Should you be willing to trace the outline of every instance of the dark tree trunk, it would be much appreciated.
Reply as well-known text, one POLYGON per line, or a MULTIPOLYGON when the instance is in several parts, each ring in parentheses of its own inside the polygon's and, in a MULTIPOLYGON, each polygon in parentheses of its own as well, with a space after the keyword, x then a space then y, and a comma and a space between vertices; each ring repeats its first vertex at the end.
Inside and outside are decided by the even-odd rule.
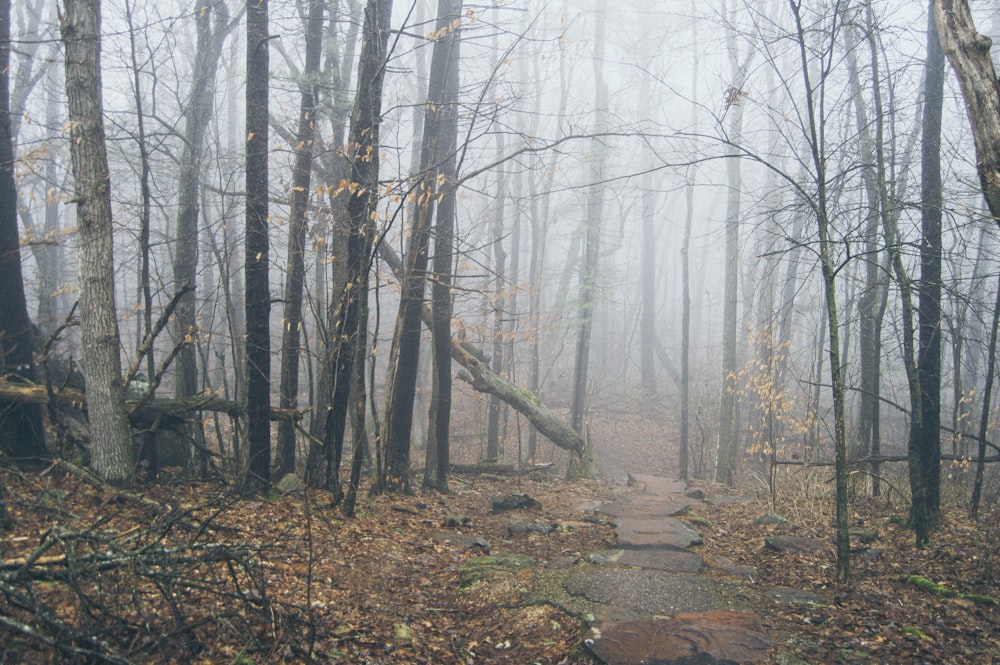
POLYGON ((908 454, 911 495, 911 526, 916 534, 917 546, 929 543, 930 533, 940 520, 940 452, 941 276, 941 249, 942 191, 940 165, 941 121, 945 64, 933 11, 928 15, 927 51, 923 116, 923 126, 921 196, 921 277, 918 287, 918 336, 917 377, 920 387, 919 395, 920 427, 911 429, 908 454))
MULTIPOLYGON (((174 290, 188 289, 178 307, 174 321, 174 335, 176 343, 182 344, 175 362, 175 397, 182 398, 197 394, 199 390, 199 376, 196 351, 199 334, 197 319, 196 285, 199 256, 199 194, 204 138, 214 112, 215 98, 215 78, 225 39, 234 24, 230 24, 228 7, 221 0, 198 0, 193 14, 196 28, 196 48, 192 68, 192 80, 186 107, 183 114, 185 122, 183 148, 180 156, 176 226, 176 243, 173 255, 174 290)), ((204 435, 201 420, 194 417, 189 424, 189 431, 194 443, 195 473, 207 474, 207 458, 204 454, 204 435)))
MULTIPOLYGON (((17 216, 17 194, 14 176, 14 146, 11 128, 9 84, 10 58, 10 22, 11 6, 9 0, 0 0, 0 283, 3 287, 0 291, 0 376, 11 375, 31 381, 37 380, 33 361, 32 326, 27 309, 21 265, 17 216)), ((44 454, 44 437, 40 411, 37 406, 0 404, 0 440, 3 451, 15 458, 34 458, 44 454)))
MULTIPOLYGON (((352 189, 347 204, 347 220, 348 224, 346 282, 338 303, 335 324, 329 332, 328 362, 333 374, 332 400, 324 415, 323 449, 312 448, 309 466, 311 485, 319 481, 339 496, 339 475, 352 381, 359 387, 354 391, 363 400, 363 366, 356 364, 363 356, 367 315, 368 277, 375 234, 373 215, 377 209, 382 88, 387 51, 392 3, 386 0, 369 0, 365 8, 362 49, 358 69, 359 88, 352 114, 350 135, 347 143, 349 151, 349 181, 358 186, 352 189), (326 468, 322 479, 315 474, 319 467, 326 468)), ((364 420, 359 416, 359 426, 354 430, 355 442, 359 443, 364 435, 364 420)), ((352 468, 352 495, 346 507, 352 513, 356 479, 352 468)), ((360 458, 359 445, 354 445, 355 454, 360 458)))
MULTIPOLYGON (((280 408, 294 409, 298 402, 300 345, 305 266, 306 215, 309 201, 313 153, 313 143, 317 104, 317 79, 322 51, 324 0, 310 0, 306 19, 305 60, 302 76, 299 122, 295 148, 296 153, 292 176, 291 207, 289 219, 289 244, 283 313, 280 382, 280 408)), ((277 458, 279 476, 295 472, 296 439, 292 422, 281 422, 278 428, 278 441, 277 458)))
POLYGON ((125 409, 125 391, 121 374, 120 343, 114 295, 114 272, 111 192, 104 132, 100 60, 100 0, 66 0, 60 28, 65 51, 68 120, 73 128, 71 146, 79 236, 79 259, 81 359, 91 399, 88 410, 92 439, 92 467, 105 481, 120 486, 132 486, 134 481, 131 439, 125 409))
POLYGON ((268 133, 269 59, 268 0, 247 0, 246 164, 246 233, 244 266, 245 280, 245 294, 247 403, 247 467, 243 487, 246 492, 265 491, 270 485, 271 444, 269 415, 270 407, 270 344, 269 321, 270 308, 268 214, 268 133))
POLYGON ((438 177, 440 165, 449 156, 445 151, 451 142, 442 136, 442 123, 446 109, 451 107, 446 96, 448 75, 451 59, 458 58, 457 26, 449 25, 455 20, 451 17, 439 16, 429 76, 428 103, 425 116, 424 133, 421 151, 421 180, 415 191, 419 204, 405 270, 401 283, 401 295, 389 364, 384 430, 385 467, 379 482, 379 489, 409 492, 410 441, 413 415, 413 405, 420 353, 421 318, 425 288, 431 220, 439 193, 448 193, 439 189, 438 177))
MULTIPOLYGON (((454 260, 454 234, 456 214, 456 155, 458 126, 457 105, 459 89, 460 31, 455 29, 446 39, 453 41, 451 54, 448 60, 439 128, 440 153, 445 157, 440 167, 440 175, 445 194, 438 203, 434 235, 433 279, 431 288, 432 306, 432 337, 434 382, 427 443, 427 458, 423 485, 446 491, 450 452, 449 439, 452 392, 451 355, 452 279, 454 260)), ((450 22, 461 19, 462 0, 439 0, 438 17, 450 22)))

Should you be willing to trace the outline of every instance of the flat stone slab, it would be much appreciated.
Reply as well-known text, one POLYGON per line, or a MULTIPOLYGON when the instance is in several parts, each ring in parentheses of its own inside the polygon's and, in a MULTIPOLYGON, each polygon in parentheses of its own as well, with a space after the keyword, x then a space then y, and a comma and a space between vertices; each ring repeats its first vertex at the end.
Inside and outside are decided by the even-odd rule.
POLYGON ((780 552, 811 553, 819 552, 830 549, 830 545, 823 541, 799 536, 785 535, 778 535, 765 538, 765 547, 772 550, 780 552))
POLYGON ((753 613, 722 611, 681 614, 668 619, 649 619, 608 624, 600 628, 600 637, 586 642, 590 652, 607 665, 706 665, 717 664, 741 665, 767 662, 775 644, 764 635, 759 619, 753 613))
POLYGON ((587 560, 591 563, 597 565, 620 565, 676 573, 698 573, 704 570, 705 564, 702 557, 692 552, 665 550, 628 550, 619 549, 594 552, 587 555, 587 560))
POLYGON ((616 607, 646 615, 671 615, 681 612, 696 612, 727 608, 737 603, 740 595, 737 584, 693 574, 667 572, 637 568, 623 568, 608 566, 582 566, 572 570, 564 582, 564 588, 570 595, 582 597, 592 602, 616 607))
POLYGON ((449 544, 461 549, 476 549, 488 554, 491 549, 490 543, 482 537, 464 533, 449 531, 433 531, 432 536, 433 541, 440 544, 449 544))
POLYGON ((690 511, 692 504, 691 500, 677 499, 665 499, 654 496, 638 496, 621 499, 617 501, 599 506, 595 512, 602 515, 619 518, 647 518, 670 517, 685 514, 690 511))
POLYGON ((686 482, 649 474, 638 474, 628 473, 628 486, 635 487, 642 493, 655 495, 661 497, 682 496, 687 488, 686 482))
POLYGON ((683 550, 691 546, 702 544, 702 538, 697 531, 682 521, 668 517, 654 519, 634 518, 622 518, 617 521, 616 532, 619 547, 623 549, 666 549, 683 550))

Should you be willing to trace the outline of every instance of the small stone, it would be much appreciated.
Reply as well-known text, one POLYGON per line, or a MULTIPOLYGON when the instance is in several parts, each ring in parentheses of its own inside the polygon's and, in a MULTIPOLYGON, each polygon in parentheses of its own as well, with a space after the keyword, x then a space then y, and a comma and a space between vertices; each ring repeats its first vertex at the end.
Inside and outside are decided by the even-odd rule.
POLYGON ((754 525, 779 525, 788 523, 788 520, 779 514, 772 512, 767 512, 757 518, 753 522, 754 525))
POLYGON ((705 500, 706 496, 707 496, 704 490, 700 488, 692 488, 687 490, 684 494, 685 497, 695 500, 701 501, 705 500))
POLYGON ((765 538, 765 547, 774 551, 783 552, 813 553, 829 549, 828 544, 822 541, 798 536, 782 535, 777 535, 771 537, 765 538))
POLYGON ((303 493, 306 488, 305 483, 293 473, 288 473, 283 476, 275 486, 276 490, 284 494, 296 494, 303 493))
POLYGON ((524 509, 540 509, 542 504, 527 494, 506 494, 492 499, 492 509, 494 513, 513 510, 524 509))
POLYGON ((874 543, 878 538, 878 534, 874 530, 862 527, 849 527, 849 536, 851 541, 866 544, 874 543))

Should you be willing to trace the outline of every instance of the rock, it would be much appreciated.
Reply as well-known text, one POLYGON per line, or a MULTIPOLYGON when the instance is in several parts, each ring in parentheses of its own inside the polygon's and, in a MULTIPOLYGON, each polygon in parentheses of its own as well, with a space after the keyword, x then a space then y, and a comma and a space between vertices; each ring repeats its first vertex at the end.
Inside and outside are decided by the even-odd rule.
POLYGON ((578 556, 572 555, 563 555, 555 557, 548 562, 545 567, 554 570, 561 570, 570 568, 577 563, 580 559, 578 556))
POLYGON ((874 530, 862 527, 849 527, 849 536, 851 541, 866 544, 870 544, 874 542, 878 539, 878 535, 874 530))
POLYGON ((778 535, 765 538, 765 548, 780 552, 816 553, 828 549, 828 544, 822 541, 799 536, 783 535, 778 535))
POLYGON ((532 533, 542 535, 548 535, 554 532, 556 527, 551 524, 542 522, 537 522, 530 524, 524 524, 516 523, 507 526, 507 535, 510 536, 532 533))
POLYGON ((440 531, 442 532, 433 533, 432 537, 435 542, 442 544, 450 544, 463 549, 478 549, 488 554, 491 549, 490 543, 485 539, 479 536, 454 532, 440 531))
POLYGON ((768 596, 777 602, 790 605, 799 604, 824 605, 825 601, 823 597, 815 593, 809 591, 783 586, 777 586, 768 590, 768 596))
POLYGON ((394 504, 389 506, 391 510, 397 512, 416 516, 420 516, 420 511, 415 507, 403 504, 394 504))
POLYGON ((622 609, 634 614, 649 615, 672 615, 678 612, 699 612, 717 609, 728 609, 740 605, 745 593, 739 583, 711 578, 696 574, 672 573, 656 570, 610 566, 577 566, 570 570, 562 586, 571 596, 582 597, 591 602, 622 609))
POLYGON ((682 614, 666 619, 647 619, 609 624, 601 627, 599 638, 585 641, 590 651, 607 665, 675 665, 746 664, 767 662, 775 644, 764 635, 759 619, 754 614, 721 610, 708 612, 682 614))
POLYGON ((404 623, 394 625, 393 638, 394 643, 398 646, 408 646, 412 645, 413 639, 411 627, 404 623))
POLYGON ((305 492, 307 485, 293 473, 288 473, 283 476, 278 483, 274 486, 276 490, 284 494, 297 494, 305 492))
POLYGON ((444 518, 442 525, 447 528, 456 528, 468 526, 471 522, 471 518, 467 515, 449 515, 444 518))
POLYGON ((728 574, 741 579, 745 579, 752 582, 759 579, 759 571, 753 566, 738 564, 726 557, 719 556, 712 559, 712 564, 728 574))
POLYGON ((702 501, 706 499, 706 494, 704 490, 700 488, 692 488, 687 490, 684 494, 685 497, 695 500, 702 501))
POLYGON ((538 501, 526 494, 508 494, 495 497, 492 501, 492 511, 495 513, 506 511, 521 509, 538 509, 542 507, 538 501))
POLYGON ((881 548, 866 548, 861 551, 861 558, 867 562, 875 562, 882 559, 884 552, 881 548))
POLYGON ((627 482, 628 486, 638 488, 640 492, 654 495, 662 497, 668 497, 676 495, 683 495, 687 488, 686 482, 648 474, 635 474, 629 473, 627 482))
POLYGON ((487 578, 499 572, 518 570, 535 566, 535 560, 528 556, 515 553, 505 552, 500 554, 482 556, 470 558, 462 564, 459 570, 459 587, 465 587, 487 578))
POLYGON ((682 521, 668 517, 656 519, 628 518, 619 519, 616 529, 616 533, 619 546, 625 549, 661 548, 681 550, 703 543, 700 534, 682 521))
POLYGON ((691 502, 677 499, 664 499, 652 496, 639 496, 626 498, 600 506, 595 510, 599 514, 619 518, 645 518, 670 517, 687 514, 691 508, 691 502))
POLYGON ((705 567, 703 559, 697 554, 690 552, 667 550, 663 551, 653 550, 605 550, 587 554, 587 560, 591 563, 597 565, 620 565, 676 573, 700 573, 705 567))
POLYGON ((779 525, 788 523, 788 520, 779 514, 772 512, 767 512, 762 515, 758 516, 753 522, 754 525, 779 525))

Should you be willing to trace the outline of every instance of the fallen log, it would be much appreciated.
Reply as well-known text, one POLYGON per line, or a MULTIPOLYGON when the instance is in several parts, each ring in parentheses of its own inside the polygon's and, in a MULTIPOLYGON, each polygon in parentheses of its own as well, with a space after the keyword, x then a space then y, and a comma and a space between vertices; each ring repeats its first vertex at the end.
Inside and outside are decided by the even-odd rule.
MULTIPOLYGON (((486 355, 467 342, 452 337, 452 358, 467 371, 458 373, 458 378, 470 384, 476 391, 492 395, 504 402, 526 417, 536 430, 558 447, 568 450, 581 457, 585 447, 584 439, 560 417, 543 404, 533 393, 510 382, 490 370, 485 361, 486 355)), ((395 251, 386 243, 379 243, 379 253, 396 276, 401 279, 402 263, 395 251)), ((422 320, 427 327, 431 327, 432 315, 429 307, 424 306, 421 313, 422 320)))
MULTIPOLYGON (((222 412, 234 417, 241 417, 245 411, 245 406, 238 402, 207 394, 200 394, 182 398, 167 398, 150 400, 143 404, 137 401, 127 401, 126 406, 133 421, 147 422, 154 419, 200 411, 222 412)), ((52 398, 58 405, 78 407, 86 407, 86 392, 70 388, 53 389, 51 399, 44 385, 26 382, 12 382, 0 377, 0 402, 8 402, 22 404, 48 404, 52 398)), ((301 410, 271 408, 271 420, 282 420, 299 421, 303 415, 301 410)))

